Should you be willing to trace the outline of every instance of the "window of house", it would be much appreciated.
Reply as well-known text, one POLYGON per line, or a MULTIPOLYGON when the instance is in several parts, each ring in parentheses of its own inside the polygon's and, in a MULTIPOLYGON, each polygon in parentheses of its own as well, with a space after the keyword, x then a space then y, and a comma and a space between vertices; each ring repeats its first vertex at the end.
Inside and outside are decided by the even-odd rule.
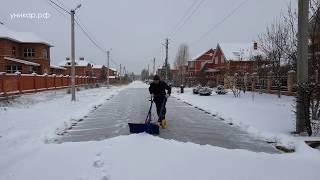
POLYGON ((35 55, 35 49, 33 48, 24 48, 24 57, 34 57, 35 55))
POLYGON ((217 55, 214 59, 214 64, 218 64, 218 58, 217 55))
POLYGON ((44 59, 48 59, 48 49, 43 49, 43 57, 44 59))
POLYGON ((16 47, 12 47, 12 55, 15 56, 16 56, 16 47))
POLYGON ((34 67, 33 66, 29 66, 29 70, 28 68, 29 73, 33 73, 34 71, 34 67))
POLYGON ((187 62, 189 63, 189 67, 193 68, 195 66, 195 62, 193 61, 189 61, 191 62, 187 62))
POLYGON ((14 73, 18 71, 21 72, 22 70, 22 66, 17 65, 19 66, 15 65, 8 65, 10 66, 6 66, 6 72, 9 73, 14 73))

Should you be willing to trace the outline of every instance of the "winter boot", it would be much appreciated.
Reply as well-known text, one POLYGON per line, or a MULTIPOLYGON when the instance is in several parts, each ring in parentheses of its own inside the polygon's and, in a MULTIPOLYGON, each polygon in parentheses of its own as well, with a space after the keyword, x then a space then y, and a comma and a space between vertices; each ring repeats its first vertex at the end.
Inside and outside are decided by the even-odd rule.
POLYGON ((164 129, 166 129, 167 125, 166 119, 164 118, 161 123, 161 127, 164 129))

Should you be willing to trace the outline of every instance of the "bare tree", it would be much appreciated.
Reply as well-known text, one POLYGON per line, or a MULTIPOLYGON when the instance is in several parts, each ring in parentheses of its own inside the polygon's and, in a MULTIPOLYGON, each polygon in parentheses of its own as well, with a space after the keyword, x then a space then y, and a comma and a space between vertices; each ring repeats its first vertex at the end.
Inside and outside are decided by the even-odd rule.
POLYGON ((309 121, 311 125, 313 134, 318 134, 320 130, 320 85, 319 81, 320 59, 320 54, 319 56, 320 48, 320 41, 319 43, 320 37, 320 0, 313 0, 311 3, 310 11, 312 16, 310 20, 309 33, 310 46, 309 47, 309 58, 310 56, 309 63, 309 72, 310 78, 308 86, 309 94, 308 100, 310 101, 310 106, 311 116, 309 121))
POLYGON ((185 66, 190 58, 189 49, 187 44, 181 44, 178 49, 178 52, 177 52, 174 64, 175 69, 179 70, 178 71, 178 78, 180 85, 184 83, 185 79, 184 74, 185 76, 185 66))
POLYGON ((275 77, 275 81, 277 86, 278 92, 278 96, 281 97, 281 87, 282 85, 281 80, 281 76, 287 73, 286 71, 290 69, 296 70, 297 54, 297 36, 296 38, 297 32, 297 10, 292 8, 291 4, 289 4, 286 13, 281 13, 281 17, 273 22, 270 26, 266 28, 266 32, 259 36, 259 40, 261 48, 266 57, 269 62, 269 69, 274 72, 275 77))
POLYGON ((144 80, 142 81, 149 79, 149 74, 147 69, 143 69, 141 72, 141 80, 144 80))

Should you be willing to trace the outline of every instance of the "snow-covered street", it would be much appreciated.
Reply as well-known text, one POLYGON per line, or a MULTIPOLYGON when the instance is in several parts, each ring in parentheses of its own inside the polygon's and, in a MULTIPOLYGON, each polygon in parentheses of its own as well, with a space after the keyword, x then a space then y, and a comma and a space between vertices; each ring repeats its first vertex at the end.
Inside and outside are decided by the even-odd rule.
MULTIPOLYGON (((141 82, 134 82, 127 86, 84 90, 77 93, 78 102, 70 102, 70 95, 63 90, 45 92, 23 96, 16 99, 11 104, 3 104, 0 111, 1 120, 0 135, 0 167, 0 180, 16 180, 25 179, 40 180, 44 179, 49 180, 63 179, 68 180, 89 180, 155 179, 227 179, 307 179, 314 180, 318 179, 317 170, 320 166, 320 152, 309 147, 300 141, 294 141, 296 148, 296 152, 287 154, 264 153, 270 151, 263 149, 272 146, 263 142, 260 135, 250 132, 251 126, 256 130, 272 134, 273 137, 290 136, 282 129, 288 129, 289 125, 279 127, 278 133, 268 131, 252 124, 254 116, 242 113, 244 107, 234 106, 229 101, 241 101, 246 98, 238 99, 227 96, 218 96, 205 97, 193 96, 188 88, 185 94, 175 94, 168 100, 168 129, 162 131, 160 137, 145 134, 129 135, 126 123, 130 121, 136 121, 144 117, 149 104, 147 98, 146 85, 141 82), (239 116, 235 116, 233 107, 239 107, 239 116), (81 130, 89 129, 95 126, 99 129, 91 129, 91 134, 81 130), (122 109, 124 105, 118 102, 126 100, 127 109, 122 109), (78 119, 83 119, 70 130, 69 129, 78 119), (218 101, 227 103, 220 106, 208 102, 218 103, 218 101), (204 111, 217 114, 216 118, 204 111), (232 122, 237 126, 230 126, 228 122, 232 122), (55 143, 54 139, 58 140, 62 143, 55 143), (180 101, 187 101, 191 106, 180 101), (63 136, 54 135, 62 132, 63 136), (244 129, 245 123, 249 129, 244 129), (248 121, 243 121, 246 116, 248 121), (228 105, 230 108, 222 108, 228 105), (200 107, 206 111, 199 110, 200 107), (182 123, 186 125, 183 129, 182 123), (221 121, 220 117, 226 120, 221 121), (202 106, 196 102, 201 102, 202 106)), ((256 106, 261 103, 266 108, 273 108, 272 104, 257 97, 253 102, 256 106)), ((290 100, 283 99, 278 101, 275 106, 283 111, 290 100)), ((290 112, 283 112, 282 118, 290 116, 290 112)), ((258 124, 268 123, 262 118, 258 124)))

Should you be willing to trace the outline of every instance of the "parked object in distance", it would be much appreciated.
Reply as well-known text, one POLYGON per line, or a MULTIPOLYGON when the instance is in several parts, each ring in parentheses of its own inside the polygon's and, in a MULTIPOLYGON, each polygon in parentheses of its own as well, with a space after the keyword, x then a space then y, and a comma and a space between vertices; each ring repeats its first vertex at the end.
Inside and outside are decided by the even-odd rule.
POLYGON ((212 93, 212 89, 208 87, 204 87, 199 90, 199 95, 202 96, 210 96, 212 93))
POLYGON ((225 86, 219 85, 218 85, 216 90, 216 94, 221 95, 227 94, 227 90, 223 87, 225 86))
POLYGON ((199 85, 193 88, 193 94, 199 94, 199 91, 202 87, 199 85))

